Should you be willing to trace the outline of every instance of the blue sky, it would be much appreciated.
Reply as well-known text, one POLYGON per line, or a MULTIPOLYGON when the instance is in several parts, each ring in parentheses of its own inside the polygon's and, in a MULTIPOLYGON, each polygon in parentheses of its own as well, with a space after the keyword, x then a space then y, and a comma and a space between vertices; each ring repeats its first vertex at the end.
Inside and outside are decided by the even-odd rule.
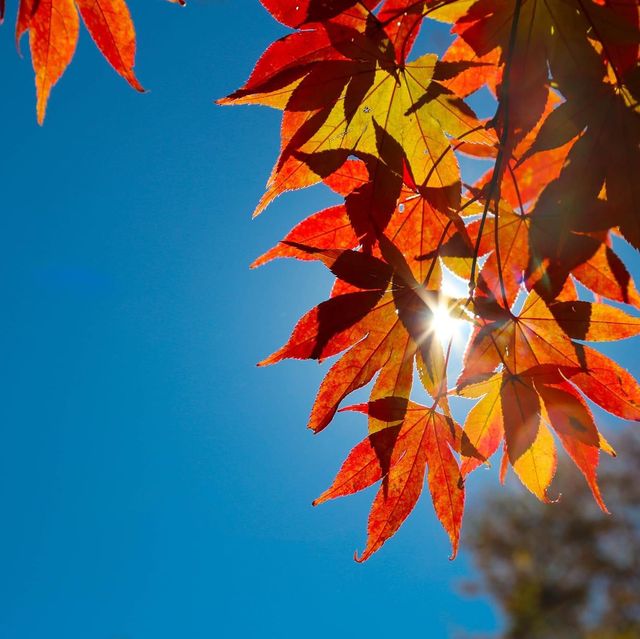
MULTIPOLYGON (((15 3, 9 0, 8 17, 0 32, 3 69, 1 180, 3 309, 1 316, 4 399, 0 408, 4 435, 0 453, 0 636, 9 639, 194 639, 218 637, 380 637, 404 633, 436 639, 461 629, 486 631, 500 624, 487 600, 460 597, 459 585, 474 574, 464 550, 455 562, 448 562, 449 545, 425 499, 399 534, 364 566, 352 561, 353 550, 363 548, 371 492, 313 509, 310 502, 328 485, 348 449, 363 436, 365 424, 358 416, 341 416, 323 435, 313 436, 305 427, 307 414, 324 369, 313 363, 287 363, 261 370, 254 364, 281 344, 298 316, 327 294, 329 280, 319 267, 281 262, 250 272, 249 263, 278 240, 294 222, 334 200, 321 189, 281 197, 260 219, 249 219, 277 152, 279 114, 262 108, 219 108, 212 101, 241 85, 265 45, 284 32, 255 0, 195 1, 185 10, 159 0, 130 0, 139 39, 137 74, 150 93, 138 96, 102 60, 84 30, 74 62, 53 92, 44 128, 36 126, 31 62, 16 56, 12 34, 15 3)), ((442 47, 443 32, 432 33, 436 48, 442 47)), ((471 485, 471 500, 486 479, 471 485)), ((627 366, 632 364, 634 349, 627 347, 627 366)))

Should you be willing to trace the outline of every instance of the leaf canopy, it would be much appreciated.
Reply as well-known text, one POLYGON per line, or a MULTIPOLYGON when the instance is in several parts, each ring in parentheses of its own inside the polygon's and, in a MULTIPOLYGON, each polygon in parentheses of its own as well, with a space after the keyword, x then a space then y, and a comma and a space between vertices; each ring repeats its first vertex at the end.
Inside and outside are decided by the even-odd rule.
POLYGON ((309 311, 298 323, 287 343, 261 364, 292 358, 321 360, 337 356, 321 385, 308 424, 315 433, 327 427, 350 394, 371 383, 369 401, 350 408, 368 415, 368 436, 351 451, 333 483, 314 503, 357 492, 380 482, 370 513, 367 545, 358 560, 365 560, 399 529, 419 498, 426 477, 436 513, 457 552, 466 478, 502 448, 501 479, 509 467, 533 494, 547 503, 561 447, 581 472, 600 508, 607 510, 596 479, 600 452, 615 454, 595 424, 588 400, 623 419, 640 421, 640 386, 628 372, 588 343, 627 339, 640 333, 638 290, 616 247, 624 240, 639 249, 640 159, 640 8, 635 0, 465 0, 387 1, 309 0, 295 4, 277 0, 262 1, 275 18, 293 30, 266 50, 244 87, 219 102, 226 104, 263 104, 283 110, 280 154, 256 214, 283 192, 325 182, 343 201, 303 220, 279 244, 253 263, 255 267, 280 256, 322 261, 336 278, 330 298, 309 311), (450 23, 454 40, 442 59, 429 52, 411 56, 420 29, 432 19, 450 23), (471 329, 457 382, 449 388, 446 370, 455 350, 438 321, 467 323, 471 329), (467 98, 485 86, 496 99, 496 112, 489 121, 478 119, 467 98), (448 400, 453 395, 474 400, 461 427, 454 420, 448 400), (468 295, 447 295, 442 277, 446 268, 467 283, 468 295), (491 161, 492 167, 474 183, 465 178, 465 167, 476 158, 491 161), (415 404, 414 376, 432 403, 415 404))

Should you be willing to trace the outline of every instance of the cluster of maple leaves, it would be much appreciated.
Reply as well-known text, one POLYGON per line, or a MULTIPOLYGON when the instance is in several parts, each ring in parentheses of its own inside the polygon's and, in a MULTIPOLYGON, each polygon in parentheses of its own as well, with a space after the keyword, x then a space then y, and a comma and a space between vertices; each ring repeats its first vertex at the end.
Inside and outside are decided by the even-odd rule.
MULTIPOLYGON (((261 0, 268 12, 293 31, 267 48, 244 87, 219 102, 263 104, 283 110, 281 151, 256 215, 281 193, 323 182, 343 198, 343 203, 310 215, 253 265, 281 257, 322 261, 336 278, 330 297, 301 318, 287 343, 262 364, 289 358, 322 360, 339 356, 324 378, 312 409, 309 425, 316 433, 326 427, 351 393, 373 382, 368 403, 346 407, 368 415, 368 436, 351 451, 333 483, 315 504, 381 483, 370 513, 364 561, 398 530, 419 499, 425 475, 437 515, 457 551, 464 506, 465 478, 502 447, 501 478, 510 465, 529 491, 544 501, 555 472, 557 441, 581 470, 599 505, 605 510, 596 475, 600 452, 614 453, 596 427, 585 397, 620 418, 640 421, 640 386, 626 370, 584 342, 616 340, 640 334, 640 319, 622 309, 624 304, 640 309, 640 294, 611 240, 616 235, 640 250, 640 4, 634 0, 261 0), (458 379, 452 387, 446 378, 451 349, 436 332, 436 318, 444 313, 473 326, 458 379), (455 38, 441 60, 432 53, 409 59, 418 32, 427 19, 450 23, 455 38), (497 109, 490 121, 479 119, 464 99, 486 85, 496 98, 497 109), (462 182, 460 155, 493 160, 492 168, 473 185, 462 182), (445 267, 468 283, 469 296, 454 298, 441 290, 445 267), (462 426, 454 420, 448 401, 452 395, 476 399, 462 426), (431 400, 424 406, 409 400, 417 377, 431 400), (576 282, 593 294, 589 301, 578 296, 576 282)), ((136 90, 143 90, 134 73, 135 33, 125 0, 20 0, 16 32, 18 41, 27 31, 36 78, 38 122, 43 120, 49 93, 73 57, 79 30, 78 11, 104 57, 136 90)))
POLYGON ((343 203, 312 214, 254 264, 282 257, 321 261, 336 278, 330 297, 303 316, 285 345, 261 364, 292 358, 321 360, 339 355, 321 384, 308 424, 316 433, 326 427, 351 393, 373 382, 368 403, 347 407, 368 415, 368 436, 350 452, 333 483, 315 504, 381 483, 369 516, 367 545, 358 560, 365 560, 396 532, 419 499, 426 475, 435 510, 456 551, 463 514, 466 476, 502 448, 501 478, 510 466, 529 491, 544 501, 556 469, 556 448, 559 443, 584 475, 598 504, 605 510, 596 475, 600 452, 614 453, 596 426, 586 398, 622 419, 640 420, 640 386, 625 369, 584 342, 617 340, 640 334, 640 319, 623 309, 624 304, 640 308, 640 297, 626 266, 611 246, 615 235, 640 249, 640 7, 637 0, 263 0, 266 10, 293 31, 270 45, 243 87, 220 102, 224 104, 261 104, 283 110, 281 151, 256 214, 283 192, 323 182, 343 198, 343 203), (451 318, 468 321, 473 326, 458 379, 451 387, 446 379, 451 350, 437 335, 436 317, 444 309, 451 318), (419 31, 427 19, 450 22, 455 39, 442 58, 432 54, 409 57, 419 31), (496 98, 496 114, 488 121, 479 119, 464 98, 486 86, 496 98), (473 185, 462 182, 460 155, 493 160, 491 170, 473 185), (458 300, 442 292, 443 266, 468 282, 469 294, 458 300), (452 416, 448 400, 453 395, 477 399, 461 426, 452 416), (424 406, 410 400, 414 379, 419 379, 430 399, 424 406), (594 294, 579 297, 576 281, 594 294))

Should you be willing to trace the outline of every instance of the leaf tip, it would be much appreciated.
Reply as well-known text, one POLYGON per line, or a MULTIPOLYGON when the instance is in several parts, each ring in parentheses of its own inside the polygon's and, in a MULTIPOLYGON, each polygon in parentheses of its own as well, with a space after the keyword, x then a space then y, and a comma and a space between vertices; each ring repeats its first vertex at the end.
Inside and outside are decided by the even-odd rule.
POLYGON ((319 497, 315 498, 312 502, 312 507, 316 507, 324 503, 330 499, 331 498, 326 495, 330 491, 325 491, 325 493, 321 494, 319 497))
POLYGON ((41 100, 38 100, 36 111, 37 124, 42 127, 43 126, 46 113, 46 100, 43 104, 41 100))
POLYGON ((137 78, 132 68, 128 68, 125 72, 121 74, 133 89, 140 93, 144 94, 149 93, 149 90, 145 89, 141 84, 137 78))
POLYGON ((282 360, 283 358, 280 351, 276 351, 276 352, 270 355, 257 363, 257 367, 264 367, 278 362, 282 360))

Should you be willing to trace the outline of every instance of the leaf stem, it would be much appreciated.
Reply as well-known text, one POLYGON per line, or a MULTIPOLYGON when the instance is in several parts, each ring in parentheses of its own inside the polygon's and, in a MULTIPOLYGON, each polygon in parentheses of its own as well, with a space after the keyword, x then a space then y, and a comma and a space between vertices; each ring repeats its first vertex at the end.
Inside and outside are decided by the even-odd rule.
POLYGON ((505 151, 509 133, 509 98, 511 69, 515 47, 522 3, 522 0, 515 0, 513 16, 503 77, 500 89, 499 104, 494 118, 498 127, 498 116, 503 113, 498 152, 491 179, 488 188, 483 212, 478 231, 472 264, 469 285, 469 300, 471 300, 476 287, 476 272, 480 246, 491 200, 495 192, 495 245, 498 273, 504 306, 508 308, 502 270, 498 238, 498 223, 500 194, 499 183, 501 179, 503 164, 505 160, 505 151))

